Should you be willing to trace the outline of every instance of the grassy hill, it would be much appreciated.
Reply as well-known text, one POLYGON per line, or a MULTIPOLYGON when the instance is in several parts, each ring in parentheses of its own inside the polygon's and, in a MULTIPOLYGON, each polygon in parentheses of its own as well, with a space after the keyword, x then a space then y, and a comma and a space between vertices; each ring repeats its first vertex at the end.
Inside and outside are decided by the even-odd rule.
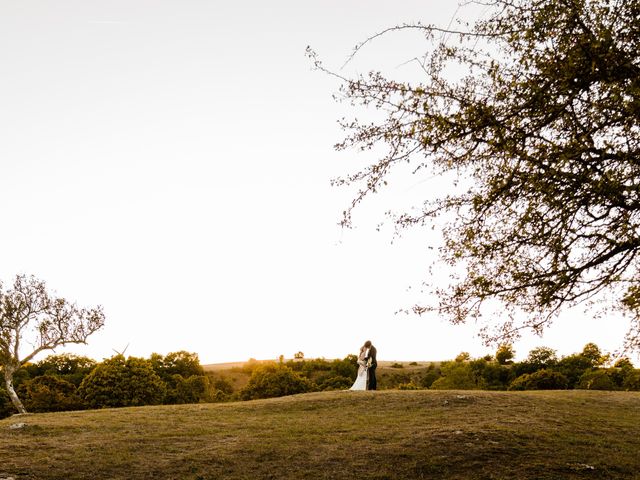
POLYGON ((640 393, 628 392, 562 391, 552 392, 416 391, 381 391, 377 392, 326 392, 249 402, 130 408, 15 416, 0 421, 0 478, 29 479, 346 479, 640 479, 640 393), (24 422, 23 428, 10 428, 24 422))

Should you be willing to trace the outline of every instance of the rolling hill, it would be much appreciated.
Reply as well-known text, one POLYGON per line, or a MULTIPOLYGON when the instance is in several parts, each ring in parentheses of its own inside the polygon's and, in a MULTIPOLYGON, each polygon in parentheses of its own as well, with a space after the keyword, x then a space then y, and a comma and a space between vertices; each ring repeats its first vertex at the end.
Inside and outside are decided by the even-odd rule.
POLYGON ((389 391, 369 392, 324 392, 248 402, 111 409, 15 416, 0 421, 0 479, 82 479, 378 479, 640 479, 639 435, 640 417, 640 393, 580 391, 524 392, 453 391, 389 391))

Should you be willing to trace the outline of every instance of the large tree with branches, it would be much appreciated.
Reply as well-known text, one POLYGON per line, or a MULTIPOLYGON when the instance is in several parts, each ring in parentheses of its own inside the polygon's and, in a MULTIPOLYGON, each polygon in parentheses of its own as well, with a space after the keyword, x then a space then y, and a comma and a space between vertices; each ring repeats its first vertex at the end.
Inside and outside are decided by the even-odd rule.
POLYGON ((88 337, 103 326, 105 318, 101 307, 86 309, 80 308, 63 298, 56 298, 47 291, 45 283, 32 276, 17 275, 12 288, 5 291, 0 283, 0 361, 8 394, 19 413, 27 413, 25 408, 15 391, 13 384, 13 378, 16 371, 40 353, 63 345, 85 343, 88 337))
MULTIPOLYGON (((377 72, 355 77, 340 76, 342 97, 357 106, 375 106, 383 115, 373 123, 346 122, 347 137, 336 148, 386 149, 368 167, 335 181, 340 184, 358 185, 358 192, 343 218, 343 225, 350 225, 352 210, 371 194, 378 192, 402 167, 419 176, 453 178, 448 194, 431 197, 425 192, 424 204, 392 215, 398 229, 442 223, 443 242, 438 259, 456 272, 446 287, 432 286, 438 302, 413 307, 418 314, 433 309, 456 323, 480 318, 485 308, 496 300, 504 307, 502 321, 484 326, 483 335, 488 341, 516 336, 526 328, 540 333, 564 307, 604 300, 631 315, 625 347, 640 348, 640 17, 639 0, 487 0, 469 3, 485 5, 490 13, 482 19, 450 30, 422 24, 397 25, 368 39, 356 47, 353 56, 373 40, 398 30, 417 29, 424 33, 428 48, 421 64, 421 79, 413 83, 394 79, 377 72)), ((327 71, 312 52, 317 67, 327 71)))

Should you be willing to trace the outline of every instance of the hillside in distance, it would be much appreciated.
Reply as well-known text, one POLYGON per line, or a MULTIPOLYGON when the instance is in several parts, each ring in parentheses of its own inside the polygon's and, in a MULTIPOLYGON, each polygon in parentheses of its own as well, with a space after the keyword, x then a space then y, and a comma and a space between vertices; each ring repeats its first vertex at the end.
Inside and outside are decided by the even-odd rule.
POLYGON ((427 479, 637 479, 640 466, 638 427, 640 420, 640 392, 553 391, 515 392, 459 391, 388 391, 370 392, 323 392, 246 402, 110 409, 15 416, 0 421, 0 478, 31 479, 199 479, 427 479))

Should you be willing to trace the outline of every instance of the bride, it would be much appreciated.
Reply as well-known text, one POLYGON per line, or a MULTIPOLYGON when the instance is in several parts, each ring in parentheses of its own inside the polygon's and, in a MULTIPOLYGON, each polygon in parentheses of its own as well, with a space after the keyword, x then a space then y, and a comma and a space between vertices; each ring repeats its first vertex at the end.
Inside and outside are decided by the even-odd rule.
POLYGON ((359 366, 357 376, 355 381, 349 390, 366 390, 367 386, 368 368, 367 368, 365 359, 367 354, 367 348, 363 345, 360 350, 357 362, 359 366))

